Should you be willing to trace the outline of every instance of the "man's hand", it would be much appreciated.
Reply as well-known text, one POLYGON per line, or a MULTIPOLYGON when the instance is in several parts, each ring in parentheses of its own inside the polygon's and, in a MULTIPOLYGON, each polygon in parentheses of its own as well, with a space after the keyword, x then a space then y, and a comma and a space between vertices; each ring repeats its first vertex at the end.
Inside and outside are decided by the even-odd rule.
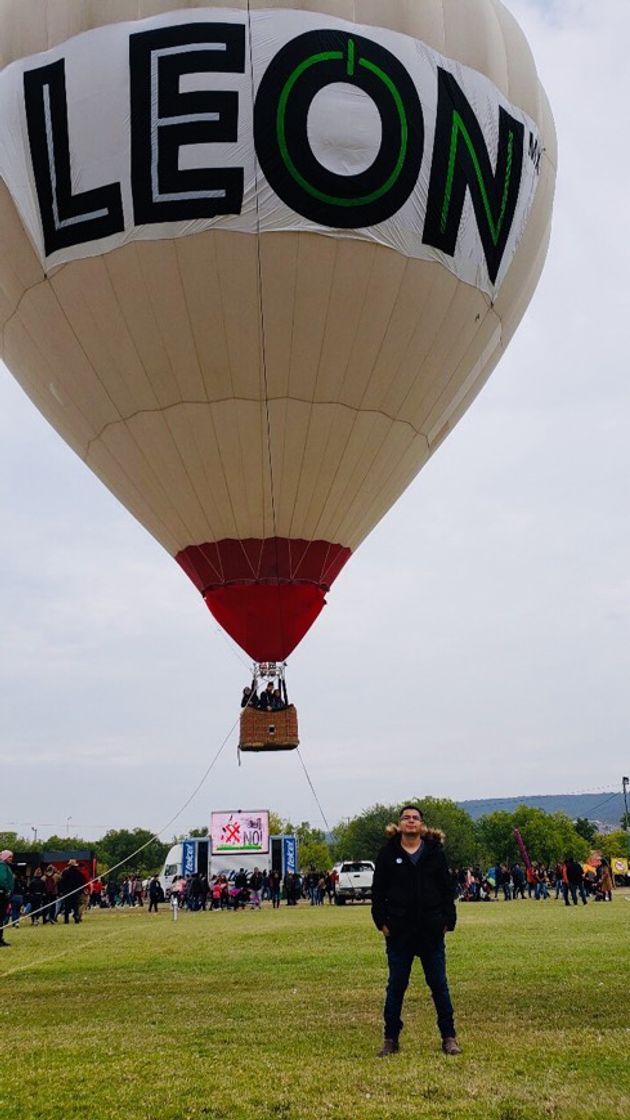
POLYGON ((388 927, 384 926, 380 929, 386 939, 390 936, 390 931, 388 927))

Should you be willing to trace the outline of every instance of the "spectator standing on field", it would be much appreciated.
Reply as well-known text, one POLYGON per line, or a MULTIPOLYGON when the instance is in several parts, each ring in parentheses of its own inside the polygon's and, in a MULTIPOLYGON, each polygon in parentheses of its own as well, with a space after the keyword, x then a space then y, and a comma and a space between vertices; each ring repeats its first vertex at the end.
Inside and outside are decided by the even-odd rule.
POLYGON ((572 857, 567 857, 563 866, 563 892, 565 905, 569 907, 569 894, 573 905, 577 906, 577 897, 578 891, 584 905, 587 905, 587 901, 582 868, 572 857))
POLYGON ((276 870, 272 870, 269 874, 268 878, 270 895, 273 909, 277 909, 280 907, 281 887, 281 878, 280 873, 276 870))
POLYGON ((29 893, 31 923, 36 926, 43 912, 44 923, 46 920, 46 910, 45 906, 46 898, 46 890, 41 868, 37 867, 30 882, 29 893))
POLYGON ((150 879, 148 888, 149 906, 148 911, 149 913, 153 912, 158 913, 158 904, 163 898, 162 888, 157 874, 154 874, 150 879))
POLYGON ((525 897, 525 875, 519 863, 516 863, 512 868, 513 896, 515 901, 519 895, 523 900, 525 897))
POLYGON ((414 959, 419 958, 434 1003, 444 1053, 453 1057, 461 1053, 455 1030, 453 1011, 446 974, 444 935, 455 928, 457 918, 452 884, 443 846, 443 834, 426 827, 421 810, 415 804, 402 807, 397 825, 390 826, 387 831, 391 838, 377 856, 372 891, 372 916, 377 929, 383 934, 389 971, 384 1010, 384 1042, 377 1056, 386 1058, 399 1050, 399 1035, 403 1025, 401 1013, 414 959))
POLYGON ((250 909, 261 909, 261 900, 263 885, 263 876, 259 869, 255 867, 250 877, 249 883, 250 893, 250 909))
POLYGON ((58 892, 58 887, 59 877, 52 865, 49 864, 44 875, 44 884, 46 895, 47 908, 44 914, 44 921, 55 925, 57 921, 56 912, 56 903, 58 892))
POLYGON ((9 943, 4 940, 4 927, 8 919, 7 915, 10 897, 13 892, 14 876, 10 864, 13 858, 13 854, 10 850, 6 849, 0 852, 0 947, 7 947, 9 943))
POLYGON ((598 889, 602 896, 602 900, 607 901, 612 901, 613 881, 610 865, 606 859, 602 859, 598 872, 598 889))
POLYGON ((64 924, 68 924, 71 912, 76 925, 82 920, 80 909, 81 896, 86 886, 86 880, 75 859, 70 859, 60 878, 59 891, 63 899, 64 913, 64 924))

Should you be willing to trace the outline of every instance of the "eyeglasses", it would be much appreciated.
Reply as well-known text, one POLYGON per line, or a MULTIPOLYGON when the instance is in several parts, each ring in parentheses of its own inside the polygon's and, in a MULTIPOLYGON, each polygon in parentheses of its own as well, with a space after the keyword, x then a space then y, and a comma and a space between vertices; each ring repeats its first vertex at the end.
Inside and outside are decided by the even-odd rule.
POLYGON ((422 818, 419 816, 413 816, 405 815, 400 818, 400 821, 412 822, 416 823, 417 822, 421 822, 422 818))

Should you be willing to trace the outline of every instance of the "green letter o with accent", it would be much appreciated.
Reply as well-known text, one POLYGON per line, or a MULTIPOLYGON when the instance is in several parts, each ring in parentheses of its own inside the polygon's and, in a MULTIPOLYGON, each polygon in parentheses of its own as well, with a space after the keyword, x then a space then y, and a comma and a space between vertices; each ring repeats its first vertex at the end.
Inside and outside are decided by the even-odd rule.
POLYGON ((347 228, 370 227, 388 219, 402 207, 416 185, 423 153, 424 131, 422 110, 415 85, 404 66, 391 52, 369 39, 340 31, 310 31, 287 43, 270 62, 258 89, 254 112, 254 133, 257 156, 265 176, 277 195, 292 209, 304 217, 325 226, 347 228), (315 96, 329 84, 341 82, 356 86, 372 99, 381 117, 381 145, 371 165, 358 174, 342 175, 323 166, 312 151, 307 132, 308 112, 315 96))

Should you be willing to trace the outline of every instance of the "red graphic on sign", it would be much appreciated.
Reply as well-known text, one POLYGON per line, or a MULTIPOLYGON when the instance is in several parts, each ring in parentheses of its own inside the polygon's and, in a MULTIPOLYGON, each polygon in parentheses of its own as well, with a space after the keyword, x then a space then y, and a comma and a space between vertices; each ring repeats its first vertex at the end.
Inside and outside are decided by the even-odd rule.
POLYGON ((240 843, 240 822, 236 821, 234 822, 230 822, 222 828, 223 838, 226 843, 240 843))

